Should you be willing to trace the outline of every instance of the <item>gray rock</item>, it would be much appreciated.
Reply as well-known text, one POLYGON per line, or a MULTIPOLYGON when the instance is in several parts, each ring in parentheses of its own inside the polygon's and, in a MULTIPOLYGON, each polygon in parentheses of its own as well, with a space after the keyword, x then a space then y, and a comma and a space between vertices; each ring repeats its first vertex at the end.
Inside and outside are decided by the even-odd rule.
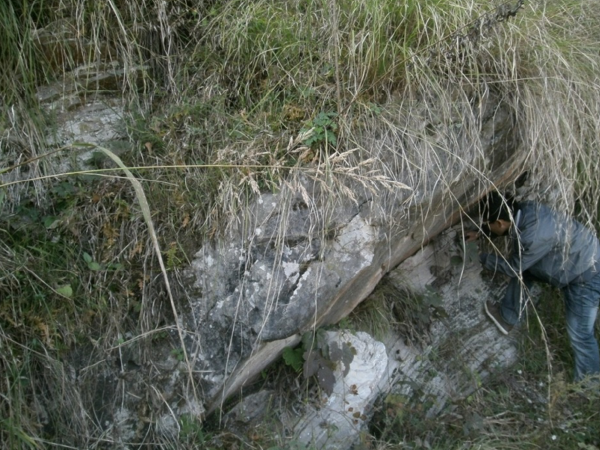
MULTIPOLYGON (((499 300, 506 285, 506 279, 483 273, 478 262, 469 258, 459 234, 462 228, 455 227, 441 234, 428 245, 406 260, 386 276, 387 292, 396 292, 398 297, 388 296, 387 301, 394 306, 395 316, 392 320, 403 326, 395 326, 381 343, 364 333, 353 334, 347 331, 325 333, 327 344, 322 347, 350 345, 357 352, 347 368, 343 363, 336 363, 334 385, 330 395, 322 388, 317 398, 304 403, 302 415, 292 424, 294 441, 311 448, 342 450, 352 448, 372 416, 374 405, 378 402, 387 407, 423 408, 427 416, 432 418, 444 411, 454 401, 466 398, 482 385, 494 370, 505 370, 517 360, 517 350, 513 336, 503 336, 486 317, 481 306, 486 299, 499 300), (402 332, 411 328, 418 329, 414 333, 402 332)), ((474 422, 467 426, 478 425, 474 422)), ((365 301, 371 301, 370 295, 365 301)))
MULTIPOLYGON (((482 103, 483 114, 478 117, 466 112, 471 106, 464 103, 465 115, 445 119, 449 124, 435 122, 434 134, 453 148, 440 150, 438 143, 412 138, 393 143, 384 135, 365 144, 383 165, 379 169, 388 173, 386 182, 389 189, 374 190, 376 181, 360 183, 355 178, 337 187, 341 193, 332 196, 326 177, 301 175, 284 185, 279 193, 260 196, 250 208, 232 222, 226 237, 217 243, 204 244, 187 273, 189 281, 187 296, 193 313, 185 319, 189 328, 198 330, 189 340, 189 353, 199 355, 194 368, 198 373, 209 373, 200 380, 207 399, 207 411, 213 410, 278 357, 285 347, 296 344, 305 331, 339 322, 372 292, 384 275, 417 252, 440 233, 459 221, 462 214, 482 195, 481 172, 498 185, 514 180, 520 172, 522 156, 515 147, 510 110, 491 97, 482 103), (417 180, 404 164, 417 157, 434 158, 437 166, 417 180), (466 130, 474 125, 482 120, 480 135, 482 150, 469 155, 472 144, 465 143, 465 151, 458 145, 466 139, 466 130), (412 181, 412 190, 393 188, 393 184, 412 181), (502 158, 485 158, 502 153, 502 158)), ((411 111, 406 127, 418 130, 419 111, 411 111)), ((430 127, 423 127, 423 134, 432 133, 430 127)))
MULTIPOLYGON (((334 183, 324 167, 310 166, 288 176, 277 194, 263 193, 227 225, 225 236, 215 242, 204 242, 185 274, 184 293, 179 299, 181 327, 192 370, 173 360, 172 349, 155 344, 150 353, 161 362, 136 357, 133 343, 130 359, 119 357, 120 367, 101 362, 96 371, 83 374, 90 386, 98 385, 97 372, 128 395, 122 402, 114 388, 92 406, 104 413, 90 412, 89 417, 106 417, 102 424, 116 435, 129 437, 145 427, 135 421, 148 423, 169 439, 178 433, 177 419, 185 414, 198 417, 222 407, 224 402, 279 357, 285 348, 298 344, 304 332, 340 322, 370 295, 386 274, 400 291, 410 280, 415 293, 434 287, 444 299, 444 307, 451 320, 430 323, 429 338, 417 345, 404 337, 388 343, 387 367, 398 364, 391 380, 405 384, 398 394, 413 398, 418 390, 435 397, 430 414, 440 411, 450 396, 467 391, 473 380, 457 374, 455 357, 443 364, 433 354, 447 347, 458 351, 468 372, 485 375, 498 360, 511 361, 515 354, 498 341, 493 329, 486 327, 474 306, 479 299, 468 283, 478 278, 466 266, 460 270, 439 255, 456 255, 453 238, 434 239, 459 221, 464 213, 490 185, 505 185, 521 173, 523 156, 518 150, 510 108, 497 99, 483 97, 475 110, 467 100, 457 104, 450 117, 432 114, 439 99, 423 99, 423 107, 406 109, 391 104, 389 120, 396 124, 392 132, 376 121, 363 135, 359 151, 332 157, 330 170, 340 174, 334 183), (491 183, 482 185, 482 173, 491 183)), ((106 146, 118 152, 123 137, 121 107, 117 101, 97 96, 79 104, 77 99, 59 97, 50 89, 42 95, 62 121, 52 136, 56 145, 67 145, 80 141, 106 146)), ((366 390, 372 394, 356 407, 366 416, 379 382, 388 375, 379 375, 366 390)), ((363 362, 379 369, 385 359, 379 344, 369 343, 380 359, 363 362)), ((310 425, 306 424, 310 440, 322 440, 310 425)), ((492 295, 492 287, 477 295, 492 295)), ((177 333, 171 329, 172 338, 178 342, 177 333)), ((85 157, 74 164, 86 164, 85 157)))
POLYGON ((347 331, 327 332, 327 342, 330 346, 334 343, 340 346, 345 345, 351 346, 355 354, 348 368, 341 361, 334 370, 335 382, 330 396, 323 392, 319 408, 313 408, 301 418, 295 426, 294 431, 298 442, 316 449, 345 449, 350 447, 357 439, 361 430, 364 430, 371 412, 371 408, 381 390, 386 388, 392 372, 385 346, 362 331, 354 334, 347 331))
POLYGON ((412 257, 407 259, 389 274, 387 281, 398 288, 398 292, 408 289, 414 297, 412 308, 419 310, 427 317, 422 333, 427 337, 427 342, 412 339, 407 333, 391 335, 386 342, 390 355, 398 362, 389 394, 404 397, 408 403, 425 405, 428 416, 433 417, 442 411, 449 400, 463 399, 478 389, 493 370, 504 370, 516 361, 517 351, 513 336, 504 336, 488 320, 483 311, 483 301, 488 300, 498 301, 503 295, 507 280, 502 276, 493 276, 482 271, 478 260, 469 260, 459 234, 461 230, 459 226, 443 233, 412 257))

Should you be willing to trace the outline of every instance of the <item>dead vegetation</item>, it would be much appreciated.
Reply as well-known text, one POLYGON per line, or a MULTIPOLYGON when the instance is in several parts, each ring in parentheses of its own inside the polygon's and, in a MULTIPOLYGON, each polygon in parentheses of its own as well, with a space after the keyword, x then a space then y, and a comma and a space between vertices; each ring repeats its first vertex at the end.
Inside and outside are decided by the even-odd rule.
MULTIPOLYGON (((390 199, 389 205, 417 203, 434 191, 447 192, 464 174, 476 174, 483 190, 490 188, 489 167, 502 162, 510 145, 526 155, 524 166, 530 181, 524 194, 577 214, 587 224, 599 228, 598 142, 600 127, 597 48, 600 14, 594 1, 521 2, 408 1, 401 5, 387 1, 243 0, 190 2, 53 0, 46 2, 5 2, 0 5, 1 55, 0 176, 0 263, 0 440, 5 448, 42 448, 54 445, 95 448, 112 445, 104 437, 99 417, 85 417, 80 413, 93 403, 92 391, 72 392, 61 387, 73 380, 61 361, 74 347, 90 347, 98 362, 113 356, 128 329, 147 339, 159 339, 175 322, 178 305, 158 301, 168 293, 166 272, 175 280, 203 239, 216 239, 259 192, 302 189, 297 177, 308 176, 320 183, 331 204, 355 199, 351 185, 390 199), (117 83, 89 82, 75 93, 84 98, 117 96, 123 100, 128 147, 120 157, 132 176, 124 179, 123 169, 102 158, 94 159, 95 168, 57 173, 57 161, 79 153, 81 148, 47 142, 57 114, 38 102, 36 88, 52 81, 71 86, 74 74, 84 66, 92 72, 113 68, 126 69, 117 83), (487 114, 503 114, 517 132, 516 142, 499 144, 495 162, 481 152, 483 104, 492 96, 507 107, 487 114), (50 418, 40 405, 58 388, 63 393, 50 418)), ((488 397, 481 395, 476 404, 490 433, 473 448, 498 448, 508 426, 519 419, 499 410, 488 412, 488 397)), ((204 436, 200 425, 181 424, 182 442, 163 441, 149 425, 145 443, 175 449, 204 436)), ((396 213, 387 209, 384 216, 390 220, 396 213)))

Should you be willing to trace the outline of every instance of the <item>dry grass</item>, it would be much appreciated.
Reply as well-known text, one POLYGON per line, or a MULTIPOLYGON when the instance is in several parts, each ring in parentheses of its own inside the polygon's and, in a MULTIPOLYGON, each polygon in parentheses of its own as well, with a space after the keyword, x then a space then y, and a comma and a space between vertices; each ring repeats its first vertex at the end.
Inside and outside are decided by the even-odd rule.
MULTIPOLYGON (((6 240, 1 249, 0 363, 3 367, 0 432, 5 448, 44 447, 42 436, 59 436, 36 425, 36 400, 68 378, 60 361, 67 349, 92 341, 98 361, 119 343, 124 329, 135 329, 145 337, 174 319, 178 307, 164 308, 157 299, 170 289, 158 275, 184 267, 202 239, 217 237, 244 214, 247 206, 260 192, 277 191, 284 196, 302 194, 315 217, 328 217, 336 204, 370 196, 381 198, 381 216, 391 225, 401 226, 407 205, 419 205, 437 191, 453 202, 453 186, 464 177, 475 177, 483 190, 490 188, 490 162, 483 153, 482 128, 490 116, 503 114, 512 123, 529 178, 520 195, 534 197, 576 214, 591 226, 598 226, 598 137, 600 130, 597 45, 600 14, 593 1, 529 2, 506 21, 510 9, 497 9, 488 2, 412 1, 399 5, 381 0, 311 1, 234 0, 227 2, 147 2, 54 0, 41 5, 23 3, 24 12, 1 6, 3 54, 0 132, 2 232, 6 240), (56 174, 53 163, 65 152, 47 148, 44 130, 53 119, 42 115, 35 99, 35 84, 61 79, 66 86, 74 68, 86 64, 102 69, 111 60, 123 67, 142 67, 138 72, 126 72, 119 92, 126 106, 131 149, 121 156, 130 173, 129 181, 105 161, 93 181, 81 173, 56 174), (302 176, 317 182, 324 196, 318 204, 303 189, 302 176), (482 116, 487 100, 501 99, 505 107, 482 116), (57 39, 44 40, 41 28, 57 30, 57 39), (140 191, 148 198, 139 210, 140 191), (107 270, 90 270, 95 262, 107 270), (329 121, 317 119, 324 112, 329 121)), ((62 437, 64 445, 89 445, 102 440, 102 432, 76 412, 88 400, 67 397, 55 424, 74 431, 62 437)), ((419 220, 433 212, 424 204, 421 209, 419 220)), ((280 223, 280 237, 286 233, 287 223, 280 223)))

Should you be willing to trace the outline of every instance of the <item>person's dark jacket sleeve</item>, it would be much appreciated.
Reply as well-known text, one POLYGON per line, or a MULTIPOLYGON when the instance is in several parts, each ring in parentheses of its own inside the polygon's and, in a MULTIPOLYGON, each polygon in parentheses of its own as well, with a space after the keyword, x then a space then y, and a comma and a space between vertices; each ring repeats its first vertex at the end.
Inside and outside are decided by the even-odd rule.
POLYGON ((599 270, 600 244, 594 233, 578 222, 563 214, 555 212, 545 206, 530 202, 519 204, 521 217, 517 225, 510 233, 513 240, 513 250, 508 258, 495 254, 482 254, 479 258, 486 269, 500 272, 510 277, 519 277, 525 272, 538 279, 558 287, 563 287, 577 279, 584 280, 599 270))
POLYGON ((486 269, 494 271, 498 271, 510 277, 516 277, 537 263, 549 253, 548 247, 539 242, 535 245, 522 246, 519 251, 512 253, 507 259, 500 255, 494 254, 484 254, 480 255, 480 260, 486 269))

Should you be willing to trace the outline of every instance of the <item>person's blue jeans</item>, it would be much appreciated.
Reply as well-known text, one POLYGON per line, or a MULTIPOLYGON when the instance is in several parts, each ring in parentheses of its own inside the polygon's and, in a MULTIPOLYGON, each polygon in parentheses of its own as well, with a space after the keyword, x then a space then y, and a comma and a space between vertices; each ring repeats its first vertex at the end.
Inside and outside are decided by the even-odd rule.
MULTIPOLYGON (((581 283, 571 283, 562 289, 565 303, 567 330, 574 356, 575 363, 574 380, 579 381, 587 376, 600 374, 600 357, 598 345, 594 332, 594 328, 600 299, 600 273, 589 281, 581 283)), ((501 306, 502 315, 505 321, 512 325, 516 324, 520 319, 528 297, 528 291, 534 281, 524 273, 523 279, 511 278, 507 287, 501 306)))
POLYGON ((511 325, 518 323, 525 308, 528 297, 528 293, 533 284, 533 279, 525 273, 521 279, 517 278, 511 278, 506 289, 501 305, 501 312, 504 320, 511 325))
POLYGON ((575 381, 580 381, 587 376, 600 374, 600 358, 598 345, 595 335, 595 322, 597 314, 600 296, 600 275, 596 275, 592 280, 584 283, 572 283, 563 288, 565 303, 567 330, 574 354, 575 364, 575 381))

